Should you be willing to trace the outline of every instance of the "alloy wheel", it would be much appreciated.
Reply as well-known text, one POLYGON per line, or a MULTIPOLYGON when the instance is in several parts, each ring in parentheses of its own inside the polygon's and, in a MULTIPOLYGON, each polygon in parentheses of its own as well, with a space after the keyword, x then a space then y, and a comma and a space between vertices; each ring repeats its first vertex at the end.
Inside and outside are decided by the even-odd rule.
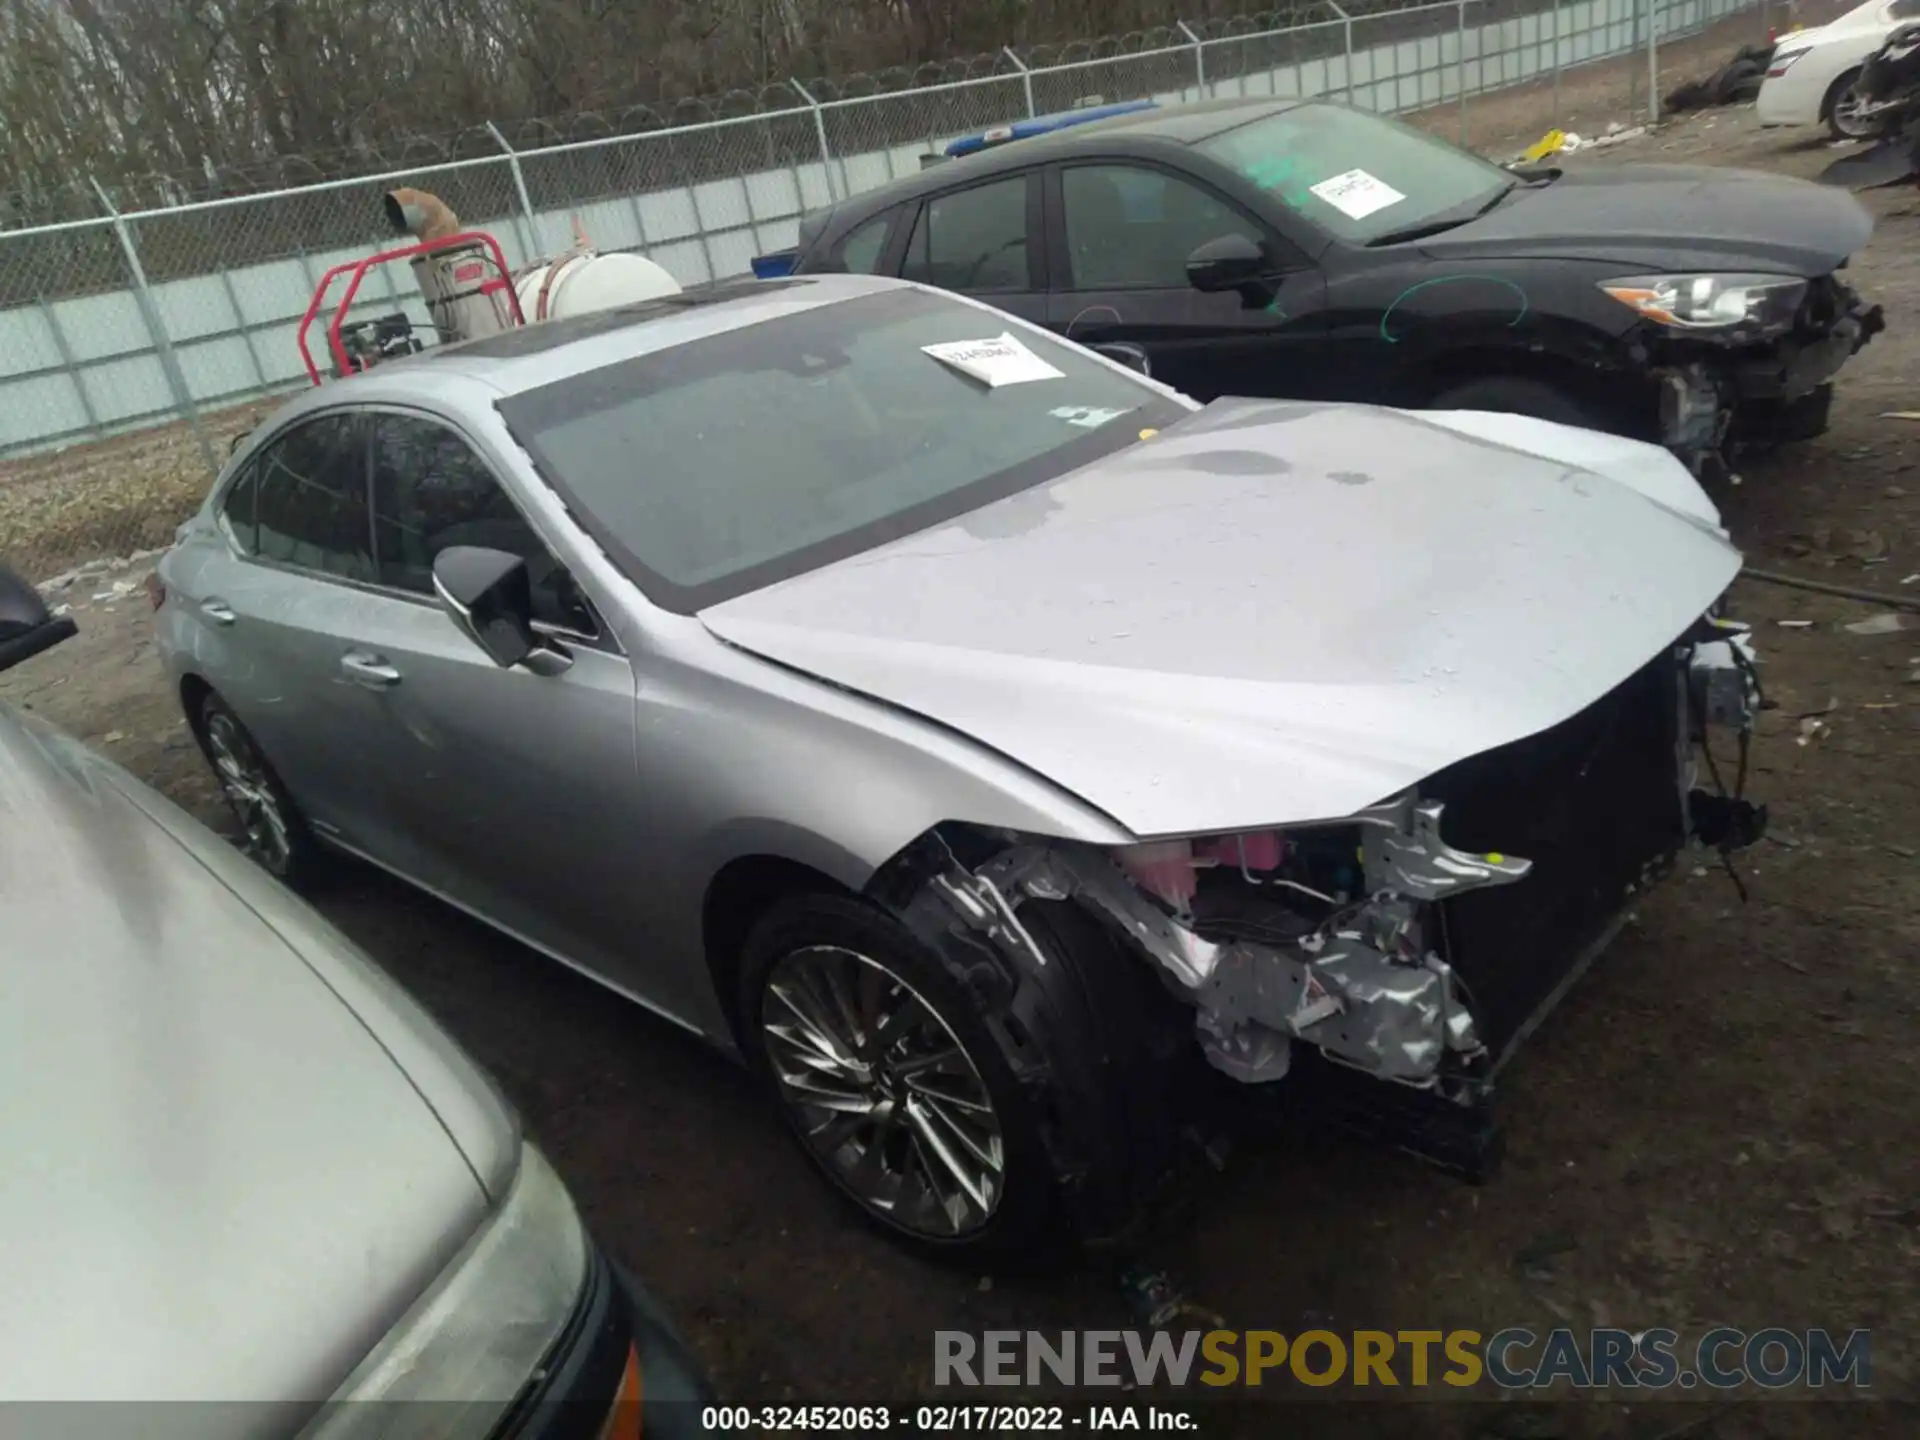
POLYGON ((761 1020, 765 1049, 783 1102, 815 1156, 859 1203, 891 1224, 925 1238, 951 1241, 978 1230, 992 1218, 1004 1190, 1005 1154, 1001 1120, 973 1058, 935 1008, 900 977, 874 958, 839 947, 820 946, 791 951, 772 966, 764 983, 761 1020))
POLYGON ((223 790, 242 828, 244 851, 272 874, 285 875, 293 855, 290 828, 261 755, 234 718, 218 711, 207 718, 206 732, 209 754, 223 790))
POLYGON ((1854 139, 1864 138, 1871 133, 1873 126, 1863 113, 1866 103, 1856 82, 1835 98, 1832 109, 1833 128, 1843 136, 1854 139))

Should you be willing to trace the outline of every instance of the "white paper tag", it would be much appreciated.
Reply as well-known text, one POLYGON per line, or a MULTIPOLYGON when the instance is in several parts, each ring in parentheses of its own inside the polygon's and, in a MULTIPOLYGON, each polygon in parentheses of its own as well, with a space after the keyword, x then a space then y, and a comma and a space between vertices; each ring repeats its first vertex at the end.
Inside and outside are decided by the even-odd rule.
POLYGON ((1405 199, 1404 195, 1362 169, 1355 169, 1329 178, 1309 187, 1312 193, 1350 218, 1358 220, 1405 199))
POLYGON ((1062 372, 1035 354, 1010 332, 1003 332, 998 338, 935 344, 922 347, 923 352, 991 388, 1054 378, 1064 378, 1062 372))
POLYGON ((1098 428, 1127 413, 1124 409, 1103 408, 1080 406, 1058 407, 1049 412, 1051 416, 1076 427, 1093 429, 1098 428))

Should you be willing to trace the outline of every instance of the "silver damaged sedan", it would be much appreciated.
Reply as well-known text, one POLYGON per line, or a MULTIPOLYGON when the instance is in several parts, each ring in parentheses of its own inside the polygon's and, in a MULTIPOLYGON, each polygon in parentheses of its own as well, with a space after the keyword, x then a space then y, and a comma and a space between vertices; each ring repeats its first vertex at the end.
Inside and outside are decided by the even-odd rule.
POLYGON ((1744 630, 1716 616, 1741 561, 1696 482, 1658 448, 1518 417, 1236 400, 1200 407, 1135 369, 962 298, 888 280, 834 276, 731 284, 429 352, 308 392, 247 438, 158 571, 159 639, 172 682, 262 864, 294 879, 328 848, 366 858, 744 1057, 766 1080, 807 1154, 866 1214, 906 1239, 947 1249, 1028 1244, 1055 1225, 1103 1236, 1136 1224, 1224 1080, 1309 1095, 1459 1169, 1482 1168, 1495 1072, 1618 926, 1630 902, 1692 839, 1731 848, 1758 833, 1759 807, 1695 783, 1696 746, 1720 726, 1743 738, 1758 692, 1744 630))

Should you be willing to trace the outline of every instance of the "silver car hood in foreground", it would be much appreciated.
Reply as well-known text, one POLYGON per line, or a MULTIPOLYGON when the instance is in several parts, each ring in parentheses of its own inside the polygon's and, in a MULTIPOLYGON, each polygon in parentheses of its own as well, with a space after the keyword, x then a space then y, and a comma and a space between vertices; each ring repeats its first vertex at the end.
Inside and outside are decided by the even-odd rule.
POLYGON ((936 528, 703 611, 706 627, 728 643, 947 725, 1041 773, 1142 836, 1221 831, 1349 815, 1463 758, 1543 730, 1592 703, 1679 637, 1730 583, 1741 565, 1709 502, 1675 459, 1652 447, 1542 422, 1476 414, 1420 415, 1372 407, 1224 401, 1104 461, 936 528))
MULTIPOLYGON (((45 727, 0 708, 0 1095, 0 1400, 193 1400, 290 1404, 323 1401, 481 1222, 518 1143, 509 1114, 452 1046, 316 917, 198 824, 111 765, 45 727)), ((196 1435, 250 1434, 268 1418, 232 1404, 162 1411, 196 1435)))

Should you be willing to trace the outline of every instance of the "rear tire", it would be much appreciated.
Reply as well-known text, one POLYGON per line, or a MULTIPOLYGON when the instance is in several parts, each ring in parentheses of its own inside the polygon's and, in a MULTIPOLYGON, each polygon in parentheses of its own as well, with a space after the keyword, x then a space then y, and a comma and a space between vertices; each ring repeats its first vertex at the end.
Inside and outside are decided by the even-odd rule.
POLYGON ((235 844, 251 859, 284 883, 297 884, 311 877, 318 863, 318 846, 281 780, 248 730, 216 692, 208 690, 190 717, 195 735, 234 814, 241 833, 235 844))
POLYGON ((1856 112, 1858 101, 1852 92, 1862 77, 1859 68, 1844 73, 1835 80, 1823 98, 1821 112, 1833 137, 1842 140, 1857 140, 1869 138, 1877 128, 1871 123, 1858 118, 1856 112))
POLYGON ((1542 381, 1510 376, 1485 376, 1447 388, 1426 402, 1422 408, 1437 410, 1475 410, 1514 414, 1596 430, 1611 429, 1591 409, 1564 390, 1542 381))
MULTIPOLYGON (((1118 1238, 1136 1225, 1178 1153, 1168 1062, 1156 1063, 1156 1013, 1143 1007, 1153 984, 1143 962, 1120 949, 1105 930, 1070 902, 1029 901, 1018 912, 1049 964, 1007 962, 1006 986, 939 953, 886 911, 853 897, 808 892, 780 901, 752 930, 741 954, 739 1008, 742 1045, 806 1155, 869 1222, 926 1253, 955 1258, 1029 1253, 1063 1231, 1087 1240, 1118 1238), (971 1169, 971 1186, 938 1153, 943 1148, 971 1169), (832 1015, 835 969, 849 1004, 832 1015), (943 1047, 959 1056, 933 1064, 943 1047)), ((1188 1017, 1176 1029, 1185 1050, 1195 1054, 1188 1017)))

